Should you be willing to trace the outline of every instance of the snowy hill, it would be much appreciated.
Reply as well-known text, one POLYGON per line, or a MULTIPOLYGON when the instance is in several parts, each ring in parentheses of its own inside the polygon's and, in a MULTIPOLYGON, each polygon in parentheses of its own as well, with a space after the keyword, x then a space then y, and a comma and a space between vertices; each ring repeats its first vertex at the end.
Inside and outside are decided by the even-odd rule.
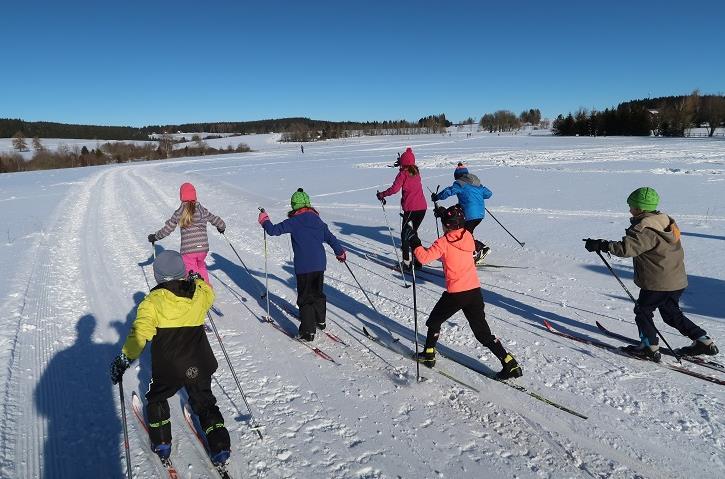
MULTIPOLYGON (((542 327, 545 319, 561 330, 616 345, 623 344, 600 333, 594 322, 631 337, 637 336, 630 302, 596 255, 584 251, 582 237, 620 238, 628 224, 627 193, 642 185, 654 186, 662 197, 661 209, 676 218, 682 230, 690 286, 682 298, 683 311, 725 348, 725 150, 721 141, 643 138, 574 138, 474 135, 469 139, 464 132, 450 136, 368 137, 304 145, 256 141, 253 153, 64 170, 0 175, 0 251, 5 283, 0 299, 5 313, 0 321, 0 476, 13 478, 126 477, 118 391, 108 380, 109 367, 135 316, 135 307, 154 283, 147 234, 158 230, 178 205, 178 186, 186 180, 195 183, 201 203, 227 221, 227 236, 253 275, 248 275, 223 237, 210 228, 209 266, 219 314, 212 314, 257 420, 264 426, 262 442, 249 427, 246 408, 213 335, 208 336, 220 364, 212 386, 233 439, 232 469, 235 477, 302 478, 422 478, 579 477, 715 478, 725 476, 725 397, 723 386, 556 336, 542 327), (387 167, 408 144, 414 148, 426 187, 449 186, 455 162, 464 161, 494 193, 487 208, 527 246, 521 248, 488 216, 476 231, 492 248, 490 263, 527 269, 480 269, 490 326, 521 363, 526 375, 515 382, 588 417, 586 421, 444 358, 439 366, 477 391, 421 367, 426 382, 417 383, 414 363, 364 337, 362 326, 386 339, 391 330, 406 350, 414 349, 412 293, 389 267, 395 260, 382 211, 373 193, 390 185, 396 170, 387 167), (381 314, 373 309, 347 270, 329 252, 326 279, 329 330, 345 344, 319 334, 314 344, 335 360, 327 361, 260 320, 266 307, 258 292, 264 287, 264 248, 257 207, 264 206, 275 223, 285 218, 291 193, 300 186, 311 194, 314 206, 348 250, 349 265, 381 314)), ((289 239, 269 238, 269 283, 273 317, 287 332, 296 332, 294 279, 289 239)), ((443 326, 439 350, 486 372, 499 370, 498 360, 478 344, 460 312, 443 326)), ((182 396, 171 400, 174 458, 182 478, 214 477, 182 417, 182 396)), ((144 447, 144 431, 128 411, 134 477, 157 477, 154 461, 144 447)), ((442 277, 421 274, 417 285, 419 330, 444 289, 442 277)), ((145 392, 151 376, 148 350, 123 377, 128 406, 132 391, 145 392)), ((633 292, 631 261, 612 258, 612 265, 633 292)), ((656 316, 656 323, 675 348, 690 343, 656 316)), ((435 225, 430 210, 420 232, 426 246, 436 237, 435 225)), ((400 231, 396 197, 387 206, 388 220, 400 231)), ((723 373, 685 363, 686 368, 724 380, 723 373)), ((178 230, 158 246, 178 250, 178 230)))

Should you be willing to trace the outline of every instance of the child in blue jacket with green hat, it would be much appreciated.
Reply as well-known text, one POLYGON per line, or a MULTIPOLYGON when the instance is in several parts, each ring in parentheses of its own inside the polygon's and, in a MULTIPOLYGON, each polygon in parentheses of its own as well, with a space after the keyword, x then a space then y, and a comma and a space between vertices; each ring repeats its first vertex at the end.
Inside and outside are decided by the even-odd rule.
POLYGON ((323 330, 326 326, 326 297, 323 291, 326 258, 323 243, 327 243, 333 250, 339 262, 346 261, 346 253, 342 246, 319 216, 318 212, 312 207, 309 195, 300 188, 291 196, 291 209, 287 219, 277 224, 272 223, 267 213, 263 211, 259 214, 258 221, 269 236, 278 236, 290 233, 294 255, 294 265, 297 282, 299 316, 301 323, 299 329, 299 337, 306 341, 314 340, 316 327, 323 330))

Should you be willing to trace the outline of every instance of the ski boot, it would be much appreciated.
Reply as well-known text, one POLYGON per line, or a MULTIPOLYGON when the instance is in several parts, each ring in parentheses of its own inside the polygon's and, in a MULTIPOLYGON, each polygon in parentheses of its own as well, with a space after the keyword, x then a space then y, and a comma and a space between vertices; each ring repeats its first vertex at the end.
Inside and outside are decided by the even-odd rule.
POLYGON ((490 253, 490 248, 486 246, 483 246, 483 248, 479 250, 477 250, 474 254, 475 262, 476 266, 480 266, 485 264, 485 260, 486 256, 490 253))
POLYGON ((496 374, 496 380, 504 380, 523 376, 523 372, 521 367, 518 364, 514 357, 510 354, 506 354, 506 355, 501 361, 503 368, 501 371, 496 374))
POLYGON ((224 466, 229 459, 230 455, 230 450, 222 450, 211 456, 212 463, 216 466, 224 466))
POLYGON ((691 345, 675 349, 675 352, 679 355, 687 356, 706 355, 715 355, 719 353, 719 350, 712 340, 709 336, 704 336, 692 342, 691 345))
POLYGON ((436 362, 436 352, 434 347, 430 348, 425 348, 423 352, 418 352, 416 357, 415 352, 413 355, 413 359, 427 367, 430 368, 434 367, 436 362))
POLYGON ((324 321, 318 322, 316 322, 316 325, 319 330, 324 330, 326 327, 326 321, 322 320, 324 321))
POLYGON ((642 359, 650 360, 657 363, 661 361, 661 355, 658 345, 653 345, 647 346, 642 343, 638 345, 630 345, 620 348, 624 352, 630 355, 635 356, 642 359))
POLYGON ((162 462, 168 460, 170 456, 171 452, 171 444, 162 443, 152 447, 153 452, 157 454, 162 461, 162 462))
POLYGON ((402 262, 402 267, 404 271, 409 272, 411 271, 413 267, 413 263, 411 260, 407 260, 403 259, 402 262))
POLYGON ((314 332, 312 333, 304 332, 300 332, 298 336, 297 336, 300 340, 308 342, 312 342, 314 340, 315 336, 314 332))

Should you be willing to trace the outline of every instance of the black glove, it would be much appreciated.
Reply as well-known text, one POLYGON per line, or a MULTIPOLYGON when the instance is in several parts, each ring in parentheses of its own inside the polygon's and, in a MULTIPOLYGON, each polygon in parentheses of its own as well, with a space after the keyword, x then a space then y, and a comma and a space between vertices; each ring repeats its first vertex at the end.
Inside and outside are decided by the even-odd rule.
POLYGON ((111 364, 111 369, 110 374, 111 380, 114 385, 120 382, 124 373, 130 366, 131 362, 127 356, 123 352, 115 358, 111 364))
POLYGON ((384 196, 382 196, 382 193, 378 191, 377 193, 376 191, 376 198, 384 205, 386 205, 386 201, 384 196))
POLYGON ((441 218, 443 217, 446 210, 446 208, 442 206, 440 206, 434 209, 434 217, 441 218))
POLYGON ((590 252, 609 252, 609 241, 601 239, 585 239, 585 249, 590 252))
POLYGON ((225 227, 217 227, 217 231, 221 234, 224 234, 225 231, 225 227))
POLYGON ((434 192, 432 193, 431 194, 431 198, 432 202, 436 203, 438 200, 438 194, 434 192))
POLYGON ((409 240, 409 243, 411 247, 411 251, 415 251, 418 247, 422 246, 421 240, 415 232, 414 231, 409 240))
POLYGON ((192 282, 195 282, 196 279, 203 279, 201 275, 197 272, 194 272, 193 270, 189 272, 187 279, 192 282))
POLYGON ((156 236, 155 234, 149 234, 148 237, 148 241, 152 243, 155 243, 157 241, 156 236))

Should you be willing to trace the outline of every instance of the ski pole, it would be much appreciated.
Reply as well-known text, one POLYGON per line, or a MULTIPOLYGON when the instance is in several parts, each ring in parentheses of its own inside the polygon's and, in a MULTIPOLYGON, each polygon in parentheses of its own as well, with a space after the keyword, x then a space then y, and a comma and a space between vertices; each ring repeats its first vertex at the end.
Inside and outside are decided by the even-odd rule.
MULTIPOLYGON (((413 304, 414 322, 415 344, 416 373, 416 381, 419 382, 421 381, 420 370, 420 365, 418 335, 418 328, 417 305, 416 282, 415 267, 414 263, 411 268, 412 274, 412 284, 413 304)), ((415 262, 415 254, 413 251, 413 263, 415 262)))
POLYGON ((402 263, 398 254, 398 253, 393 236, 392 231, 385 209, 383 200, 380 201, 383 212, 386 224, 389 231, 390 236, 393 249, 396 256, 396 259, 399 265, 404 287, 407 288, 409 287, 405 278, 405 274, 403 270, 402 263))
MULTIPOLYGON (((264 261, 265 275, 265 292, 266 300, 267 320, 271 321, 272 319, 270 313, 270 303, 268 281, 268 269, 267 264, 268 260, 267 239, 266 230, 263 229, 264 249, 264 255, 265 263, 264 261)), ((264 213, 265 212, 264 208, 259 207, 259 212, 264 213)))
POLYGON ((119 390, 120 400, 122 416, 122 421, 124 437, 124 441, 125 453, 127 469, 127 478, 132 479, 132 469, 130 453, 130 449, 126 416, 125 399, 123 389, 123 384, 122 380, 118 382, 119 390))
MULTIPOLYGON (((372 308, 378 315, 383 316, 377 309, 371 300, 367 293, 363 288, 350 267, 346 260, 344 263, 353 278, 364 295, 372 308)), ((385 323, 384 325, 390 335, 393 339, 393 343, 399 341, 399 338, 395 337, 395 336, 385 323)))
MULTIPOLYGON (((438 238, 440 238, 440 233, 438 223, 437 211, 438 207, 437 201, 434 201, 434 219, 436 227, 437 235, 438 238)), ((440 188, 439 184, 435 193, 437 195, 440 188)), ((433 191, 428 188, 429 192, 433 193, 433 191)))
POLYGON ((485 211, 503 228, 521 247, 524 247, 525 243, 518 240, 501 222, 486 208, 485 207, 485 211))
POLYGON ((250 426, 258 435, 261 441, 263 437, 260 429, 262 428, 257 423, 238 378, 227 353, 222 340, 211 314, 207 310, 207 317, 218 340, 221 349, 232 374, 234 381, 235 381, 250 416, 250 426))
MULTIPOLYGON (((249 276, 253 279, 256 279, 252 274, 238 253, 234 247, 229 239, 222 232, 222 236, 224 236, 228 243, 230 247, 244 268, 249 276)), ((260 298, 264 298, 264 293, 263 293, 257 288, 260 298)))
MULTIPOLYGON (((619 283, 633 302, 636 304, 637 303, 634 297, 615 272, 607 261, 603 256, 600 251, 597 251, 597 254, 601 259, 607 267, 611 273, 619 283)), ((652 319, 652 326, 655 330, 657 334, 663 341, 667 347, 680 364, 682 363, 680 357, 673 349, 655 325, 652 319)))
POLYGON ((153 242, 151 243, 152 247, 152 252, 154 260, 155 262, 156 257, 155 246, 155 242, 153 242))

